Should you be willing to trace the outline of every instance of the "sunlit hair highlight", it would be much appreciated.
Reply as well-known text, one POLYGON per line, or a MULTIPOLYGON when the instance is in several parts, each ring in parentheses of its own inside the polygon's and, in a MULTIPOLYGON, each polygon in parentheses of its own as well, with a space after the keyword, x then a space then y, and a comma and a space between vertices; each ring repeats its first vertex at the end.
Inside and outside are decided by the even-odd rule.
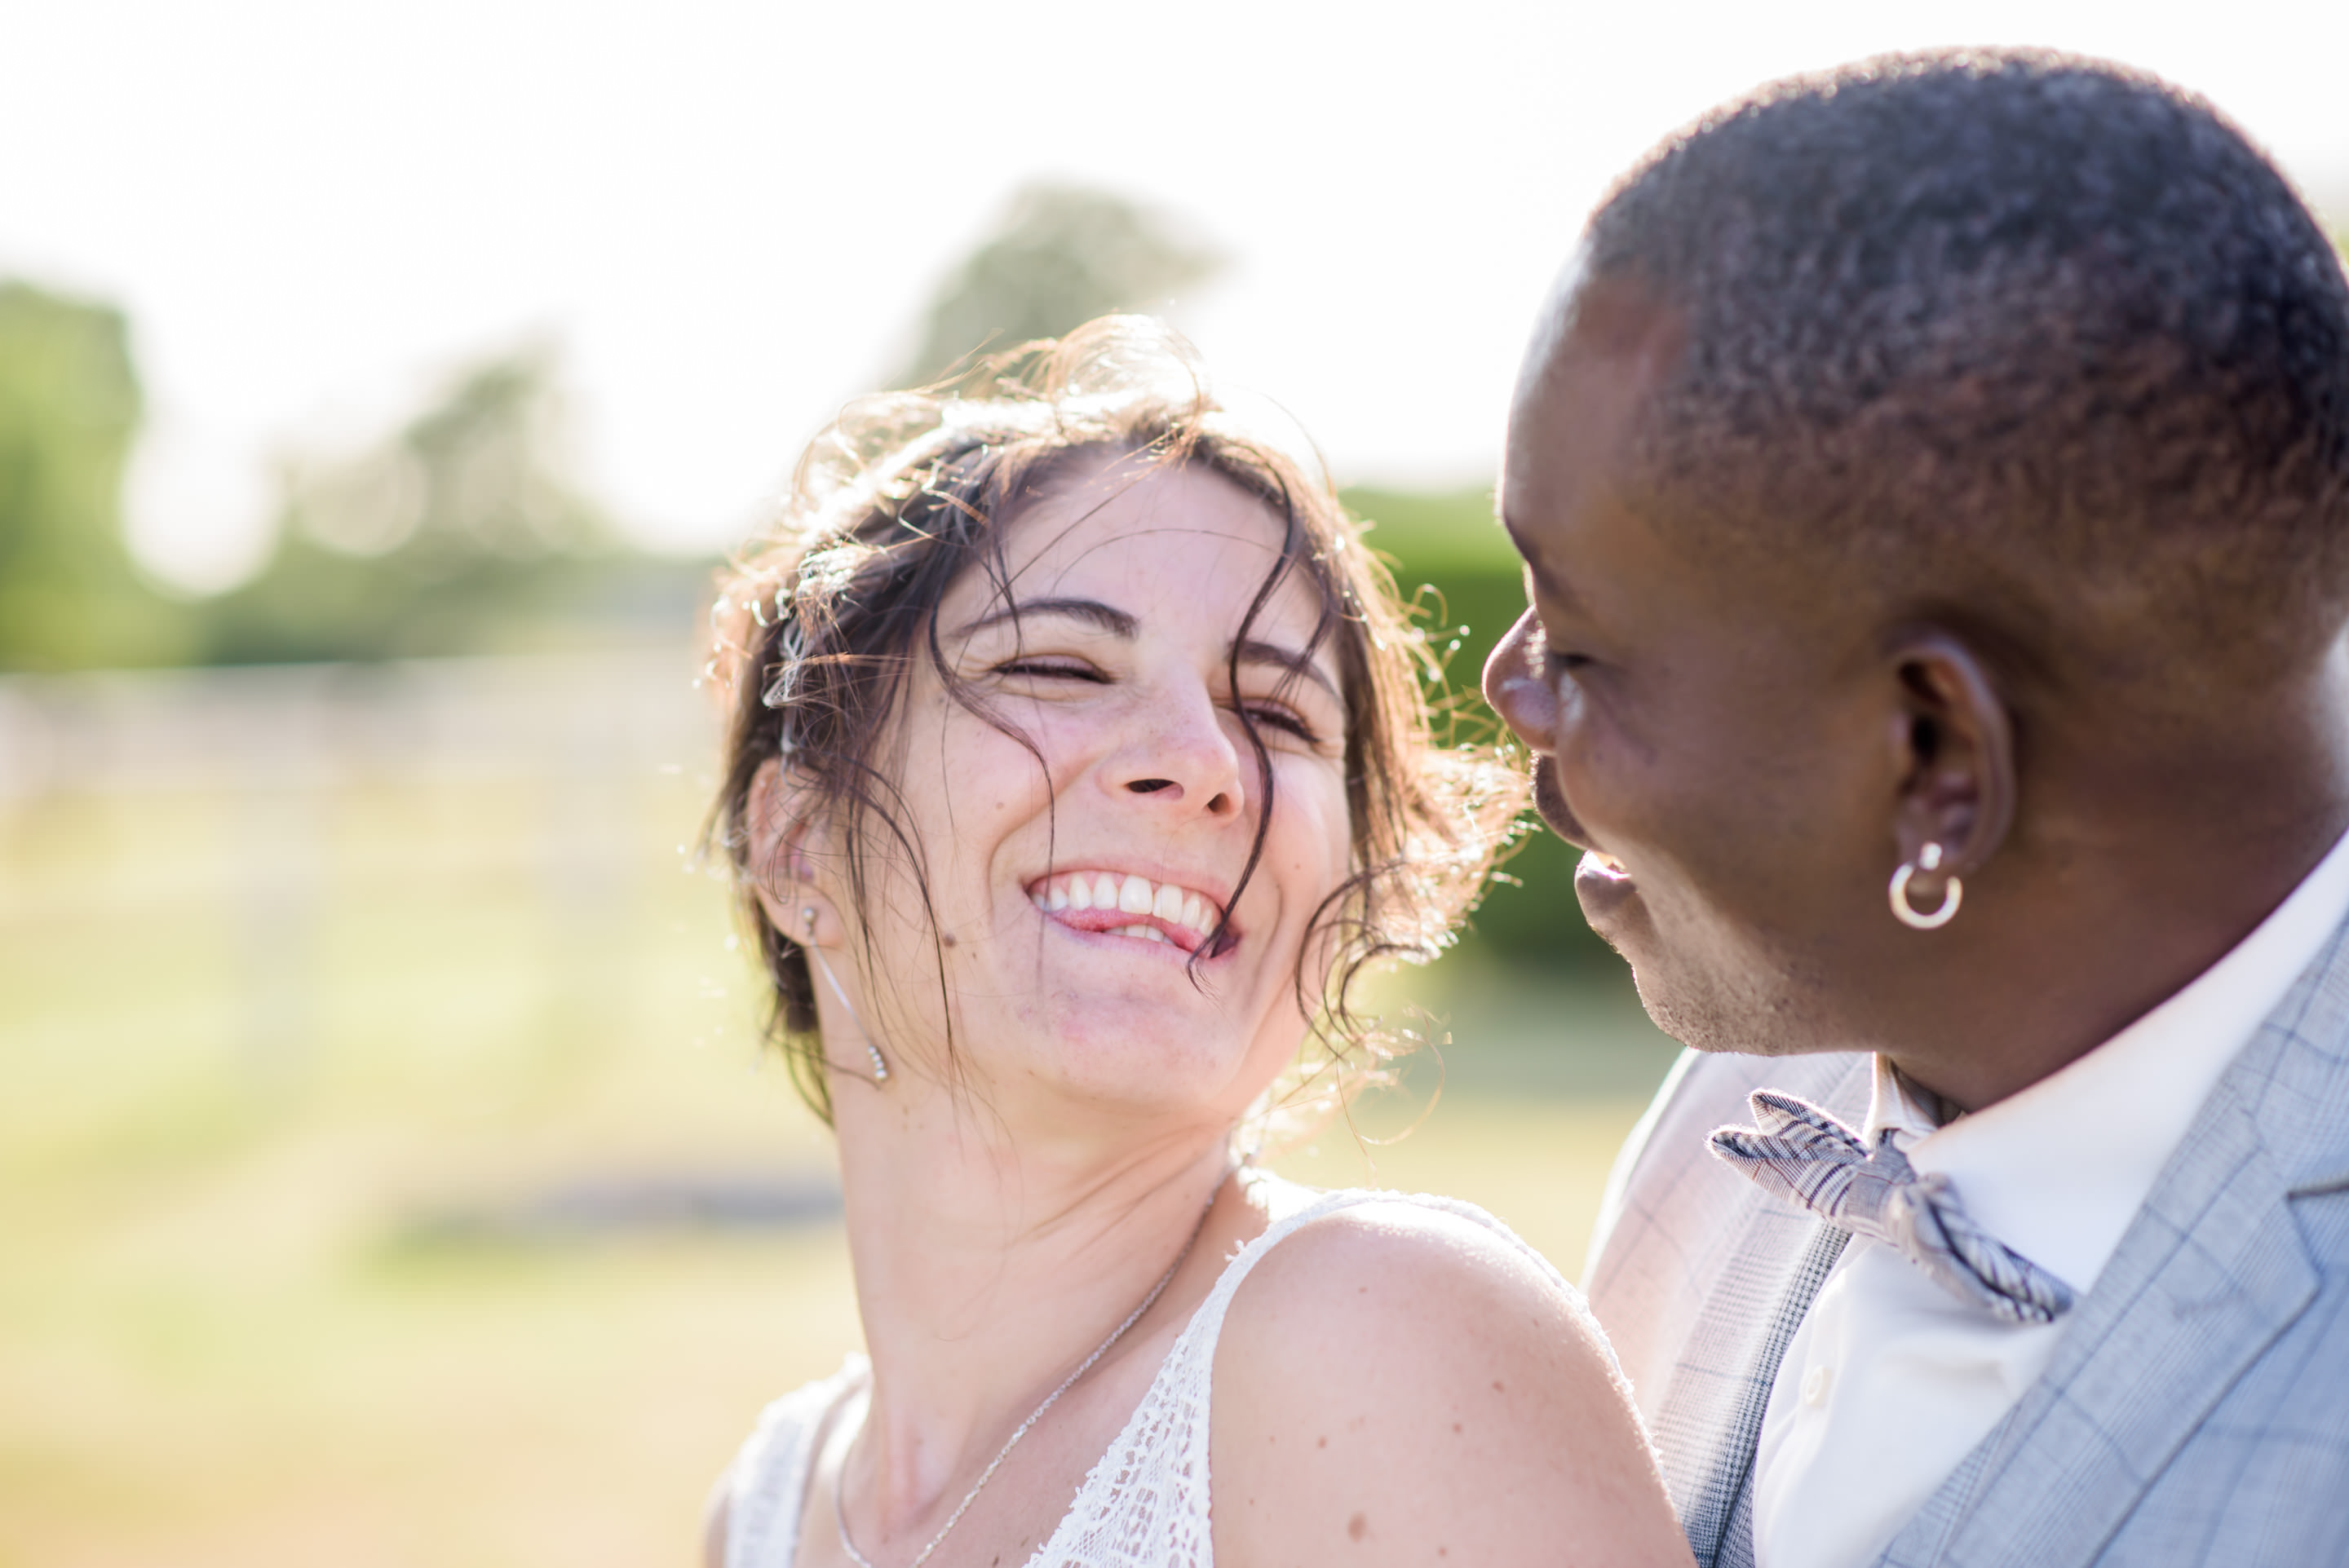
MULTIPOLYGON (((750 802, 760 769, 777 760, 791 776, 798 810, 827 820, 860 930, 884 861, 907 872, 929 916, 926 859, 904 814, 889 751, 916 658, 926 658, 951 698, 1034 751, 1033 744, 961 685, 938 642, 937 606, 967 571, 983 571, 1007 594, 1006 531, 1090 462, 1131 458, 1136 472, 1182 466, 1214 472, 1262 501, 1283 525, 1282 549, 1247 608, 1239 640, 1292 574, 1312 591, 1321 611, 1309 652, 1327 646, 1338 666, 1347 720, 1345 763, 1351 843, 1350 875, 1318 909, 1294 976, 1318 1050, 1275 1087, 1280 1105, 1338 1104, 1395 1053, 1395 1040, 1357 1010, 1357 983, 1383 961, 1425 962, 1443 950, 1478 894, 1523 803, 1523 776, 1488 747, 1437 745, 1427 696, 1441 691, 1442 669, 1327 481, 1214 397, 1194 351, 1173 331, 1148 317, 1113 316, 991 358, 942 386, 854 402, 803 454, 780 512, 725 577, 713 614, 717 642, 710 671, 730 709, 723 774, 711 823, 775 998, 771 1030, 809 1105, 829 1120, 830 1095, 808 956, 794 935, 769 921, 757 893, 790 880, 781 866, 755 863, 750 802)), ((1246 713, 1240 715, 1260 782, 1254 841, 1239 886, 1257 870, 1272 807, 1270 758, 1246 713)), ((935 981, 946 995, 947 971, 931 915, 935 981)))

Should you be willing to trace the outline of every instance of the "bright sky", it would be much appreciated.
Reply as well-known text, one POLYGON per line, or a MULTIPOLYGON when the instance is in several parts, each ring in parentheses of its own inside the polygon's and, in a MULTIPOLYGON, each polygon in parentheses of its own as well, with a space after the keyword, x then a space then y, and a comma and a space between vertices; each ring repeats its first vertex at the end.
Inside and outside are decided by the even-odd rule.
POLYGON ((1624 5, 1198 0, 1174 5, 556 3, 553 1, 18 0, 0 35, 0 270, 112 298, 130 312, 154 418, 132 490, 134 539, 150 565, 191 585, 233 579, 265 544, 272 454, 364 439, 413 407, 453 365, 528 339, 561 345, 587 479, 648 542, 706 548, 739 533, 831 410, 890 368, 930 290, 1023 181, 1048 176, 1102 183, 1175 212, 1235 259, 1223 279, 1171 308, 1226 382, 1276 397, 1318 438, 1343 482, 1474 483, 1495 469, 1507 390, 1532 310, 1608 179, 1676 124, 1765 78, 1889 48, 1952 43, 2043 44, 2147 66, 2206 93, 2265 143, 2328 211, 2349 214, 2349 5, 2337 0, 2239 0, 2222 7, 2089 0, 1624 5))

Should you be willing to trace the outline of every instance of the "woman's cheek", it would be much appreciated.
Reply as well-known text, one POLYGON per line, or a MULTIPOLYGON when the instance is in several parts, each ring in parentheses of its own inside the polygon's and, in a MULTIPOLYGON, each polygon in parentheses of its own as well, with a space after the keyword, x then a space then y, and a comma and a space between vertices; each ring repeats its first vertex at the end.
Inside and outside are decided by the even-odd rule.
POLYGON ((1019 818, 1044 809, 1056 792, 1066 788, 1066 776, 1079 749, 1069 717, 1032 704, 1039 711, 1000 715, 1017 734, 1009 734, 978 716, 966 713, 947 731, 940 755, 954 758, 954 791, 963 809, 981 799, 991 812, 1019 818))
POLYGON ((1277 793, 1272 849, 1289 868, 1288 895, 1298 906, 1294 916, 1301 923, 1310 919, 1321 903, 1344 880, 1350 869, 1352 845, 1347 799, 1340 769, 1316 759, 1300 759, 1282 776, 1276 774, 1277 793))
POLYGON ((1308 789, 1299 792, 1311 800, 1309 825, 1312 838, 1330 875, 1330 892, 1343 876, 1351 855, 1351 836, 1348 800, 1341 765, 1315 758, 1310 766, 1308 789))

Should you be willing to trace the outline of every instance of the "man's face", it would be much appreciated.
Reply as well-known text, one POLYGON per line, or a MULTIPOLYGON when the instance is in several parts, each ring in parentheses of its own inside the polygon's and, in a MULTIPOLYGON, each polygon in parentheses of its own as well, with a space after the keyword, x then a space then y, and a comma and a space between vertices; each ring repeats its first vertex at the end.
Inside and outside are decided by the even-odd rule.
POLYGON ((1639 410, 1680 349, 1678 315, 1639 289, 1604 281, 1563 292, 1523 374, 1513 408, 1503 488, 1504 520, 1526 561, 1531 608, 1495 652, 1484 676, 1488 700, 1537 756, 1537 806, 1553 829, 1586 851, 1575 885, 1591 924, 1630 962, 1646 1008, 1665 1030, 1701 1048, 1778 1053, 1852 1047, 1860 1026, 1843 1006, 1848 978, 1865 973, 1886 917, 1881 886, 1894 859, 1889 816, 1899 785, 1900 739, 1861 615, 1760 540, 1723 548, 1720 530, 1677 527, 1630 485, 1629 439, 1639 410))

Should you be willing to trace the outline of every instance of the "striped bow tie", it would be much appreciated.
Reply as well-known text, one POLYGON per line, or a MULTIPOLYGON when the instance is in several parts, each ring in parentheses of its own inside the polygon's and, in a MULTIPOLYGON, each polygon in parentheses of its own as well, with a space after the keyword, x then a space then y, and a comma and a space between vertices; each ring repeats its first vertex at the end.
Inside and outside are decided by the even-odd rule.
POLYGON ((1765 1190, 1819 1215, 1833 1226, 1896 1248, 1947 1290, 2013 1324, 2049 1324, 2071 1307, 2075 1294, 2064 1282, 1999 1243, 1971 1222, 1945 1174, 1916 1172, 1885 1130, 1871 1151, 1854 1132, 1819 1108, 1788 1095, 1763 1088, 1750 1095, 1755 1128, 1723 1127, 1710 1135, 1712 1151, 1765 1190))

